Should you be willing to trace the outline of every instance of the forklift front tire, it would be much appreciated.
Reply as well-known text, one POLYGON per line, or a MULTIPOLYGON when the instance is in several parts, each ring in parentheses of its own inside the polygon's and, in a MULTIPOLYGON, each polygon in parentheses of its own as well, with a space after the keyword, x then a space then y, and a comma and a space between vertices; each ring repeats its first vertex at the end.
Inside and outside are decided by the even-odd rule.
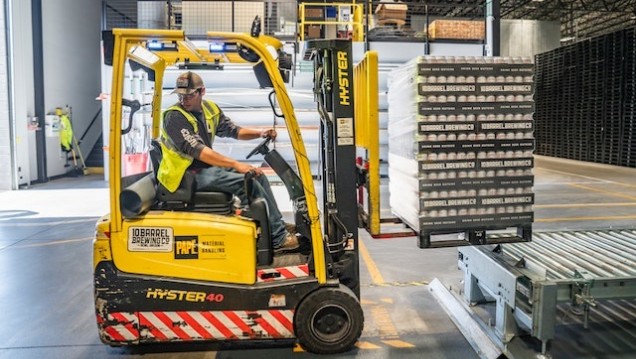
POLYGON ((344 352, 350 350, 359 338, 363 329, 364 317, 359 301, 350 289, 342 285, 338 288, 322 288, 310 294, 300 303, 294 319, 295 333, 301 346, 309 352, 320 354, 332 354, 344 352))

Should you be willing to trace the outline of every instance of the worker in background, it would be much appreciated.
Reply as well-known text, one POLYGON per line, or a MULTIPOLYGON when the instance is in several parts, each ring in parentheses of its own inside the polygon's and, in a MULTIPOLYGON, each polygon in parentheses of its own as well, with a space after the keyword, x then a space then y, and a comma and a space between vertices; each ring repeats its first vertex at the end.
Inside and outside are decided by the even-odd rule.
POLYGON ((67 152, 71 152, 72 148, 73 132, 71 123, 69 117, 65 114, 61 108, 56 108, 55 113, 60 119, 60 144, 63 151, 67 152))
POLYGON ((286 227, 271 190, 269 182, 261 169, 225 156, 212 149, 215 136, 230 137, 240 140, 249 140, 268 137, 275 139, 278 133, 273 129, 261 130, 245 128, 235 125, 221 110, 215 103, 204 99, 206 92, 201 76, 189 71, 182 74, 177 78, 174 93, 178 94, 179 102, 171 107, 164 113, 161 131, 161 143, 163 158, 158 170, 158 180, 170 191, 174 192, 178 187, 186 170, 194 172, 198 191, 217 191, 233 193, 239 197, 244 205, 248 202, 244 187, 244 175, 250 171, 256 174, 256 182, 253 187, 252 198, 262 198, 267 202, 274 249, 280 251, 297 249, 299 245, 297 237, 292 233, 287 232, 286 227))

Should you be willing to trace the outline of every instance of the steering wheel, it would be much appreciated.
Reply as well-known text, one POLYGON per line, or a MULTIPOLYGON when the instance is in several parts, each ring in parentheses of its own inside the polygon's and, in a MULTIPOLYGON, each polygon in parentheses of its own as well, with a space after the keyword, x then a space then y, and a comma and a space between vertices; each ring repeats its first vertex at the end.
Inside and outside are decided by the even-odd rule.
POLYGON ((265 155, 269 154, 269 150, 268 146, 272 139, 271 137, 268 137, 263 141, 249 153, 246 157, 246 160, 250 158, 254 155, 258 153, 265 155))

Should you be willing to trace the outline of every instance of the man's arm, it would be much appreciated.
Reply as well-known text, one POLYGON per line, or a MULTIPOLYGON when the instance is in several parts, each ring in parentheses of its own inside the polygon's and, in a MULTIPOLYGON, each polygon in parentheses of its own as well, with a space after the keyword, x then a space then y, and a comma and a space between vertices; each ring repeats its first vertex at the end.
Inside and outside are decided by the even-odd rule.
POLYGON ((171 111, 166 116, 164 123, 164 129, 174 144, 181 152, 209 165, 234 169, 240 173, 246 173, 251 170, 255 170, 259 174, 263 172, 247 164, 242 163, 221 154, 206 146, 198 134, 194 133, 193 127, 183 115, 177 111, 171 111))
POLYGON ((240 128, 238 132, 238 140, 250 140, 258 138, 263 138, 270 137, 275 140, 277 134, 275 129, 269 129, 261 130, 246 128, 240 128))
POLYGON ((241 127, 233 123, 233 121, 221 111, 220 116, 219 124, 216 131, 216 135, 220 137, 229 137, 234 138, 240 140, 251 140, 253 139, 270 137, 273 139, 275 139, 277 135, 276 131, 272 129, 261 130, 241 127))
POLYGON ((232 168, 240 173, 246 173, 250 171, 255 171, 257 175, 262 174, 262 170, 248 164, 237 161, 231 158, 225 156, 213 150, 212 148, 205 146, 197 159, 207 164, 220 167, 232 168))

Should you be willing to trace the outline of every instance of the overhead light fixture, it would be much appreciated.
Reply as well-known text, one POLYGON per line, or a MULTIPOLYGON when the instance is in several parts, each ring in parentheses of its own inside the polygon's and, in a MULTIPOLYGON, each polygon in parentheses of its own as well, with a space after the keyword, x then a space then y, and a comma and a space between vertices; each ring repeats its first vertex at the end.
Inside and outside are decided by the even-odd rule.
POLYGON ((569 36, 570 37, 565 37, 560 39, 560 42, 565 42, 573 40, 575 40, 575 37, 569 36))

